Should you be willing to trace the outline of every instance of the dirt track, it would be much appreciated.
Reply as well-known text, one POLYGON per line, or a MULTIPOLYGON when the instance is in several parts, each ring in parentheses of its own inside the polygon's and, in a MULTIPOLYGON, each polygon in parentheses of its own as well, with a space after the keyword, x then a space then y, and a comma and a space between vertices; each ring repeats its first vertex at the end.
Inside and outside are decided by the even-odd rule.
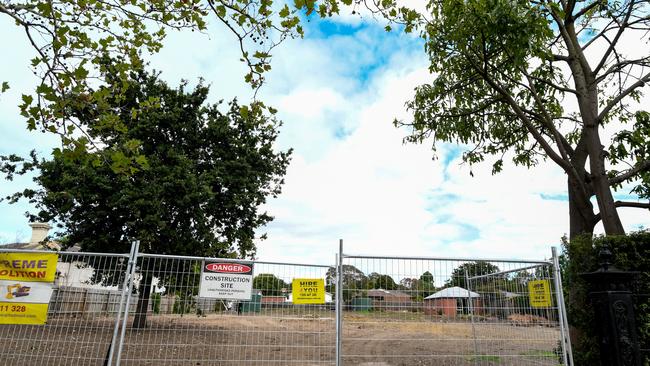
MULTIPOLYGON (((122 352, 122 365, 223 365, 333 365, 335 356, 335 322, 329 313, 314 317, 286 314, 270 313, 262 316, 210 315, 206 317, 170 315, 151 316, 148 329, 141 330, 127 329, 125 346, 122 352)), ((540 326, 518 326, 488 323, 448 322, 396 317, 379 320, 371 314, 346 314, 344 325, 343 365, 384 366, 441 365, 558 365, 557 359, 553 353, 559 336, 557 329, 540 326)), ((114 320, 109 318, 54 318, 45 326, 0 326, 0 365, 103 365, 112 336, 114 320)))

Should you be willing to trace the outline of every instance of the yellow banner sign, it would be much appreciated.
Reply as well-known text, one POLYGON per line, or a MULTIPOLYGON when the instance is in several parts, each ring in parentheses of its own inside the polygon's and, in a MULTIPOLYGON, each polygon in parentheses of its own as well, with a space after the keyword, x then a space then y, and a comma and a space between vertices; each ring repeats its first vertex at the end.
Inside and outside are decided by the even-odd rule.
POLYGON ((536 308, 543 308, 552 306, 551 292, 549 280, 537 280, 533 281, 528 281, 529 299, 531 307, 536 308))
POLYGON ((45 324, 47 319, 48 303, 41 304, 29 303, 18 303, 0 302, 0 324, 45 324))
POLYGON ((58 255, 54 253, 28 253, 13 252, 9 253, 0 253, 0 324, 45 324, 47 319, 48 306, 53 289, 53 283, 55 278, 58 255))
POLYGON ((294 304, 325 304, 325 292, 324 279, 318 279, 300 278, 298 279, 293 279, 292 284, 292 300, 294 304))
POLYGON ((53 282, 55 277, 58 255, 55 253, 26 253, 12 252, 10 253, 0 253, 0 280, 39 282, 53 282))

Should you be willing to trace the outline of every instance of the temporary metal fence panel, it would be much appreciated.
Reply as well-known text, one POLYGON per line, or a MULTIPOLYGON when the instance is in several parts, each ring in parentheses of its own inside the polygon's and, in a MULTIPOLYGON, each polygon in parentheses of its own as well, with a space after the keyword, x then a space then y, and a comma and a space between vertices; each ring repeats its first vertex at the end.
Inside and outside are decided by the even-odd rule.
POLYGON ((557 294, 553 262, 398 257, 356 256, 343 254, 341 263, 342 303, 341 365, 549 365, 568 364, 563 354, 564 326, 557 294), (532 299, 528 284, 537 284, 536 298, 532 299))
MULTIPOLYGON (((138 259, 134 277, 133 292, 138 299, 132 302, 126 323, 125 334, 120 355, 121 365, 236 365, 333 365, 335 361, 335 315, 333 299, 328 293, 325 304, 294 304, 290 299, 292 280, 297 279, 320 279, 324 281, 335 275, 335 267, 313 265, 248 261, 253 268, 253 288, 251 301, 223 300, 198 297, 204 258, 141 254, 138 259)), ((234 260, 220 259, 220 263, 234 260)))
MULTIPOLYGON (((130 254, 58 253, 57 275, 45 325, 0 325, 0 365, 35 363, 52 365, 261 365, 569 365, 571 344, 566 337, 566 323, 557 258, 550 262, 361 256, 339 254, 334 266, 253 261, 251 301, 228 300, 199 297, 201 272, 207 258, 140 254, 135 244, 130 254), (323 280, 327 294, 324 304, 299 304, 291 297, 293 279, 323 280), (538 284, 533 305, 530 284, 538 284)), ((226 264, 240 260, 218 259, 226 264)))
MULTIPOLYGON (((129 256, 124 254, 69 253, 59 252, 53 291, 48 308, 47 323, 43 325, 0 324, 0 364, 5 365, 102 365, 109 353, 120 308, 121 292, 129 256)), ((27 253, 53 253, 42 251, 21 251, 27 253)), ((0 249, 4 253, 17 251, 0 249)))

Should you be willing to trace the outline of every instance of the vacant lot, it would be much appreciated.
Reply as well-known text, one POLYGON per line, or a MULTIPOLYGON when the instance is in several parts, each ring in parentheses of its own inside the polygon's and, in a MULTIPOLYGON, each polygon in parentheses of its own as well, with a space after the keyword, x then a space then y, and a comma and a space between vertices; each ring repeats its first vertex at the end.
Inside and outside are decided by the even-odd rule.
MULTIPOLYGON (((149 328, 139 330, 127 328, 125 345, 122 351, 122 365, 305 365, 333 365, 335 356, 335 324, 332 312, 324 312, 314 315, 278 311, 259 314, 238 316, 234 314, 200 316, 192 315, 157 315, 149 317, 149 328)), ((387 366, 441 365, 558 365, 558 360, 553 352, 559 338, 558 329, 541 326, 519 326, 486 322, 456 322, 410 316, 378 316, 374 314, 349 313, 344 316, 343 365, 387 366)), ((113 335, 114 317, 83 317, 51 318, 47 326, 0 326, 0 365, 32 364, 37 365, 103 365, 113 335)))

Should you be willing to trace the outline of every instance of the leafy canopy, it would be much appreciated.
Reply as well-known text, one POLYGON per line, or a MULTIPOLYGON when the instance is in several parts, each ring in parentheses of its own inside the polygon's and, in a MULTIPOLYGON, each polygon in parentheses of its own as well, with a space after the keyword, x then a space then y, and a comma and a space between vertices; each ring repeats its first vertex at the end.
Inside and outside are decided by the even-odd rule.
MULTIPOLYGON (((238 40, 241 48, 242 58, 250 70, 244 77, 254 88, 259 88, 263 80, 263 73, 270 70, 270 51, 286 39, 303 35, 296 8, 285 6, 279 9, 269 0, 19 0, 0 2, 0 16, 11 20, 25 36, 21 39, 31 46, 34 52, 30 66, 38 81, 34 92, 23 91, 20 107, 21 115, 26 118, 28 129, 57 134, 61 137, 62 146, 61 151, 73 157, 101 148, 101 141, 96 140, 82 120, 69 113, 69 109, 80 104, 92 105, 97 114, 97 122, 105 129, 124 131, 126 126, 109 104, 112 97, 124 97, 128 87, 129 73, 143 67, 147 55, 160 51, 169 30, 187 30, 205 32, 211 18, 227 26, 238 40), (110 91, 105 79, 104 60, 107 56, 115 60, 112 71, 123 83, 110 83, 110 91)), ((124 165, 124 160, 112 166, 120 173, 129 174, 134 169, 139 169, 139 162, 147 157, 140 154, 125 154, 129 164, 124 165)), ((0 82, 0 95, 11 87, 10 81, 3 78, 0 82)), ((132 105, 132 114, 145 112, 137 105, 132 105)))
POLYGON ((255 230, 271 220, 271 216, 259 210, 269 196, 278 196, 291 152, 276 152, 274 146, 279 122, 257 105, 241 106, 235 101, 229 102, 224 111, 221 104, 207 104, 208 87, 200 85, 188 92, 186 82, 174 90, 155 76, 143 71, 130 73, 127 85, 112 65, 107 65, 105 78, 110 84, 97 90, 107 95, 106 101, 126 128, 122 132, 102 125, 95 104, 82 104, 70 108, 69 112, 88 126, 89 133, 103 144, 100 150, 71 159, 68 155, 57 153, 50 159, 38 160, 34 154, 28 162, 15 156, 2 165, 2 171, 10 177, 35 169, 39 171, 35 179, 40 188, 35 190, 27 189, 8 198, 13 201, 26 196, 40 211, 31 219, 57 222, 64 230, 63 234, 69 244, 79 244, 84 251, 123 252, 128 249, 130 237, 140 239, 142 252, 185 255, 216 256, 249 256, 255 253, 255 230), (115 164, 130 165, 125 156, 135 152, 148 158, 139 162, 144 169, 134 170, 128 175, 116 173, 115 164), (126 91, 121 96, 109 93, 114 83, 126 91), (113 166, 96 162, 110 156, 113 166), (146 109, 146 113, 131 113, 136 106, 146 109))
POLYGON ((261 291, 263 296, 285 296, 290 287, 290 285, 278 277, 273 274, 267 273, 262 273, 254 277, 253 282, 253 289, 261 291))
POLYGON ((426 14, 420 14, 411 22, 421 32, 434 81, 418 87, 407 106, 413 113, 413 121, 395 123, 410 128, 409 142, 420 143, 432 138, 434 152, 439 142, 459 143, 467 148, 462 157, 469 165, 492 159, 492 173, 501 172, 505 158, 517 165, 532 167, 549 158, 567 174, 572 235, 591 231, 600 220, 608 234, 624 233, 617 207, 650 208, 650 203, 614 201, 612 191, 620 188, 623 183, 631 184, 633 193, 647 200, 650 177, 650 156, 647 143, 650 139, 649 118, 644 106, 635 105, 650 81, 650 54, 645 50, 636 55, 623 47, 621 40, 625 38, 646 42, 650 40, 650 7, 645 0, 628 0, 617 2, 588 1, 484 0, 437 0, 428 2, 426 14), (599 209, 595 212, 591 199, 594 195, 599 209))

